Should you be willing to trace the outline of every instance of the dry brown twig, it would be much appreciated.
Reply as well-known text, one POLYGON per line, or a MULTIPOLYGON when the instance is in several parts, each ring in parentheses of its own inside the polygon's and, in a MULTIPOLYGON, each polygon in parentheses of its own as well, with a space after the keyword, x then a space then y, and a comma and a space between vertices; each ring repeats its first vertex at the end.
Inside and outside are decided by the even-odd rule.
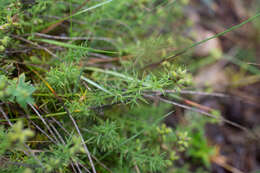
POLYGON ((16 35, 12 35, 12 37, 13 37, 20 40, 30 44, 36 47, 45 51, 51 55, 52 56, 56 58, 60 58, 48 49, 45 47, 38 45, 38 44, 26 39, 22 37, 20 37, 16 35))
POLYGON ((228 120, 222 117, 217 117, 214 115, 203 110, 196 108, 192 107, 182 104, 169 100, 157 96, 156 98, 155 97, 154 95, 143 94, 145 97, 153 99, 157 99, 166 103, 174 105, 185 109, 188 110, 202 114, 212 118, 214 118, 218 120, 222 120, 221 121, 231 125, 240 129, 255 137, 257 136, 254 134, 245 127, 243 126, 228 120))

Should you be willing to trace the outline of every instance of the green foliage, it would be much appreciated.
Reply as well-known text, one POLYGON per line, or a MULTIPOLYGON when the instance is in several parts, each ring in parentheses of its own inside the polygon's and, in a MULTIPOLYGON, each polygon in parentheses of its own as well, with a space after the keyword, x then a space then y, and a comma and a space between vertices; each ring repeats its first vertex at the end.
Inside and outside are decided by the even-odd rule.
POLYGON ((208 118, 202 117, 195 113, 189 113, 186 115, 189 122, 189 126, 191 126, 187 128, 187 131, 191 131, 189 132, 190 136, 190 146, 188 151, 187 149, 187 153, 195 162, 204 164, 208 169, 210 166, 210 157, 215 154, 215 148, 209 145, 205 137, 205 133, 204 128, 203 128, 206 123, 210 122, 217 123, 208 118))
POLYGON ((1 82, 0 91, 0 100, 5 101, 15 102, 15 101, 19 104, 25 109, 27 104, 31 104, 33 103, 33 99, 31 96, 35 89, 29 82, 25 82, 25 75, 23 74, 21 74, 18 79, 8 80, 6 76, 2 75, 0 75, 0 84, 1 82))
POLYGON ((205 139, 205 135, 200 132, 197 132, 195 131, 191 138, 192 139, 190 143, 191 147, 187 152, 191 157, 197 161, 202 162, 205 166, 209 168, 210 166, 210 155, 211 157, 214 153, 214 148, 213 148, 210 146, 209 145, 205 139))
MULTIPOLYGON (((183 15, 182 10, 187 1, 153 0, 130 1, 124 0, 102 1, 89 1, 85 6, 81 0, 67 0, 53 1, 34 0, 28 1, 9 0, 0 2, 0 92, 1 108, 11 121, 23 120, 30 130, 24 130, 20 121, 10 128, 0 126, 0 137, 0 157, 8 158, 3 170, 7 172, 71 172, 75 169, 87 169, 92 171, 91 161, 98 172, 146 172, 170 172, 177 169, 177 163, 181 156, 186 154, 195 159, 202 159, 207 166, 208 162, 206 143, 201 131, 196 137, 191 131, 198 128, 194 126, 173 129, 163 124, 163 120, 174 107, 161 103, 157 103, 157 94, 166 97, 165 90, 177 91, 191 85, 191 76, 183 66, 165 61, 160 68, 144 70, 143 67, 162 58, 171 54, 176 49, 189 42, 181 36, 182 31, 188 24, 183 15), (26 155, 20 150, 27 151, 24 144, 36 151, 35 155, 26 155), (172 26, 180 22, 184 25, 174 29, 174 37, 172 37, 172 26), (23 109, 13 108, 11 103, 18 103, 23 109), (33 81, 34 86, 25 81, 25 73, 28 80, 33 81), (32 109, 26 109, 26 104, 31 104, 32 109), (198 145, 198 141, 204 141, 203 145, 198 145), (80 134, 74 129, 79 126, 80 134), (29 141, 33 134, 32 129, 36 135, 29 141), (20 164, 9 164, 9 161, 20 164), (29 116, 26 120, 23 115, 29 116), (153 98, 148 99, 147 95, 153 98)), ((202 128, 203 123, 198 122, 202 128)), ((1 120, 1 124, 7 120, 1 120)))
MULTIPOLYGON (((70 138, 67 142, 66 140, 66 145, 59 144, 59 145, 50 146, 50 149, 40 156, 42 161, 44 162, 45 171, 48 172, 58 171, 59 172, 65 172, 64 167, 70 166, 69 165, 71 160, 76 161, 78 161, 78 159, 76 155, 80 153, 84 153, 84 149, 82 148, 80 138, 73 136, 71 140, 70 138)), ((41 170, 42 169, 38 170, 41 171, 41 170)))
POLYGON ((2 155, 8 151, 9 150, 13 152, 16 148, 16 151, 20 149, 24 149, 23 145, 25 141, 29 138, 30 138, 35 135, 34 134, 30 129, 23 129, 23 123, 20 121, 19 121, 15 124, 7 131, 4 130, 3 127, 0 127, 0 140, 2 141, 0 145, 0 154, 2 155))
POLYGON ((97 134, 97 135, 93 142, 97 144, 98 147, 100 147, 102 152, 104 152, 116 149, 119 145, 120 141, 120 136, 117 131, 117 127, 118 128, 115 123, 116 122, 111 122, 107 121, 98 126, 93 127, 92 130, 93 132, 94 130, 97 134))
POLYGON ((76 89, 77 86, 79 82, 80 76, 80 69, 72 64, 73 63, 66 64, 68 63, 61 63, 58 67, 52 68, 50 70, 46 75, 46 79, 47 81, 57 93, 63 93, 67 94, 68 93, 73 92, 72 88, 76 89))

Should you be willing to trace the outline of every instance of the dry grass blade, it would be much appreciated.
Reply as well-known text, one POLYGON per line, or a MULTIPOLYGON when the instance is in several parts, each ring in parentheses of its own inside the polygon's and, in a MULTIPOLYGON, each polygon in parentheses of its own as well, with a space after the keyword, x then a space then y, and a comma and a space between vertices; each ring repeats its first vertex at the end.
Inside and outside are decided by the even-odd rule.
POLYGON ((231 166, 231 165, 227 163, 227 160, 225 156, 219 155, 217 156, 215 156, 211 158, 211 161, 220 166, 233 173, 243 173, 243 172, 233 166, 231 166))
POLYGON ((10 126, 12 126, 12 124, 8 117, 1 107, 0 106, 0 111, 10 126))
POLYGON ((80 78, 90 84, 103 91, 111 95, 113 95, 113 93, 112 93, 103 87, 91 80, 83 76, 80 77, 80 78))

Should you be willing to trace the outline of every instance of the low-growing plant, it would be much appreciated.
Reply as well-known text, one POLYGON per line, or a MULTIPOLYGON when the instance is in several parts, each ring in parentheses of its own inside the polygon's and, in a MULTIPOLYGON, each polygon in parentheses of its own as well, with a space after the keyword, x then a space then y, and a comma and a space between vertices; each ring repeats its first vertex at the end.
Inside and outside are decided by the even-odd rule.
POLYGON ((124 0, 88 1, 72 0, 66 1, 46 0, 9 0, 0 2, 0 113, 1 117, 0 140, 0 153, 1 171, 8 172, 138 172, 171 172, 179 167, 176 163, 184 152, 196 159, 202 159, 205 165, 209 164, 205 154, 196 152, 205 150, 196 145, 197 140, 201 140, 203 135, 201 130, 197 137, 191 132, 198 127, 172 129, 162 122, 166 117, 175 115, 171 100, 179 98, 178 93, 184 88, 192 85, 191 76, 184 66, 170 61, 172 52, 183 48, 182 44, 191 43, 182 37, 183 29, 189 25, 182 12, 183 7, 188 1, 155 0, 129 1, 124 0), (160 65, 155 68, 147 69, 147 65, 161 61, 160 65), (172 25, 184 23, 173 32, 172 25), (173 92, 170 96, 167 91, 173 92), (193 147, 190 151, 189 145, 193 147))

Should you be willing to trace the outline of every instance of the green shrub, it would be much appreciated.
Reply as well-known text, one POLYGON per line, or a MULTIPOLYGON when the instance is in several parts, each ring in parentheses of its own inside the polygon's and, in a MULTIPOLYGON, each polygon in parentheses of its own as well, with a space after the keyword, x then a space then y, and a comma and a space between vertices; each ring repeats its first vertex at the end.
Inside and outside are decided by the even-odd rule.
POLYGON ((197 153, 203 150, 197 144, 198 140, 202 140, 203 132, 195 136, 190 132, 196 127, 170 129, 163 122, 164 118, 172 115, 174 109, 171 105, 158 102, 158 97, 166 97, 171 100, 177 98, 165 92, 165 90, 178 91, 192 84, 191 76, 182 65, 166 61, 156 68, 144 69, 148 64, 161 60, 165 57, 172 54, 173 50, 182 49, 183 45, 191 42, 182 36, 183 30, 190 25, 182 13, 183 6, 189 1, 153 0, 128 0, 88 1, 72 0, 9 0, 0 2, 0 111, 1 115, 0 142, 0 161, 4 163, 0 170, 6 172, 88 172, 133 172, 171 172, 178 169, 175 164, 183 153, 187 151, 188 155, 197 159, 202 159, 205 165, 209 164, 205 153, 197 153), (179 27, 172 29, 173 24, 179 27), (193 148, 188 149, 189 145, 193 148))

